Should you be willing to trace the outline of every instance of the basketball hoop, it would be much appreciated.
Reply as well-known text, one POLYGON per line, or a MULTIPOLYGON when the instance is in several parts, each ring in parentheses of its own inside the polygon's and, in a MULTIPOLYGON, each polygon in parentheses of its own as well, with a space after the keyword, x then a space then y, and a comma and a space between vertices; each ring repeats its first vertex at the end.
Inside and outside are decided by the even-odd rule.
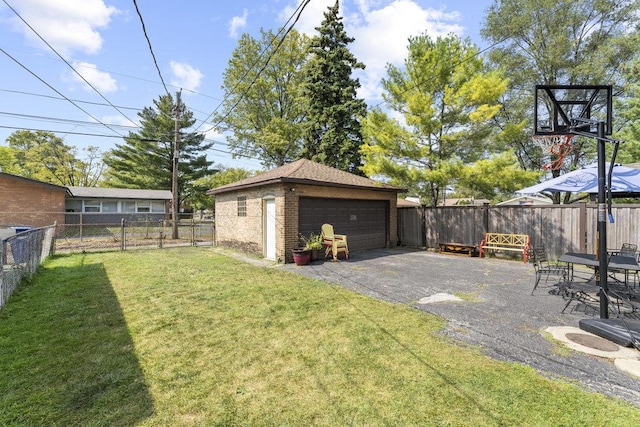
POLYGON ((539 146, 540 146, 543 152, 548 152, 550 155, 550 161, 542 166, 542 170, 559 170, 562 166, 564 158, 572 152, 572 146, 571 141, 575 134, 561 134, 557 135, 554 134, 550 135, 532 135, 532 141, 539 146))

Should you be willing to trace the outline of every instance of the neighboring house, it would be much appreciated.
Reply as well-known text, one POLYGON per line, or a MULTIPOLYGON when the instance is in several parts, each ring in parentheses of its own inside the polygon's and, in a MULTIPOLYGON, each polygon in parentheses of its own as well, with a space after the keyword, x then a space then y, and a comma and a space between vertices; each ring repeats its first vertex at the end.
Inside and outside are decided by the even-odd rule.
POLYGON ((472 197, 470 198, 446 198, 443 206, 482 206, 491 202, 487 199, 476 199, 472 197))
POLYGON ((291 249, 299 245, 300 235, 319 234, 323 223, 331 223, 336 233, 348 235, 348 245, 351 252, 361 250, 394 246, 397 242, 397 196, 403 189, 378 182, 304 159, 301 159, 273 170, 210 190, 207 194, 215 196, 216 241, 218 245, 229 246, 273 260, 288 262, 292 261, 291 249))
POLYGON ((0 172, 0 228, 19 226, 38 227, 59 224, 110 224, 119 223, 123 219, 134 221, 158 221, 170 218, 170 203, 172 199, 172 191, 82 187, 64 187, 14 175, 0 172))
POLYGON ((2 172, 0 172, 0 228, 18 226, 40 227, 51 225, 56 222, 60 224, 64 223, 65 198, 69 193, 66 187, 51 184, 2 172))
POLYGON ((507 206, 519 205, 523 206, 538 205, 549 205, 554 203, 550 198, 545 197, 531 196, 520 196, 515 198, 496 204, 496 206, 502 206, 509 205, 507 206))
POLYGON ((71 186, 65 202, 66 224, 109 224, 118 223, 123 219, 130 221, 160 221, 169 218, 170 204, 172 197, 171 191, 165 190, 154 190, 84 187, 75 187, 71 186))

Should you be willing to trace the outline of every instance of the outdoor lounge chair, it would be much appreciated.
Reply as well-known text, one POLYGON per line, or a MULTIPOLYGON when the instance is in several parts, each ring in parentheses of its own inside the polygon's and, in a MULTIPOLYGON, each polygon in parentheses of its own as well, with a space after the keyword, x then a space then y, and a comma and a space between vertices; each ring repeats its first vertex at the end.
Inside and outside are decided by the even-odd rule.
POLYGON ((346 259, 348 259, 348 254, 347 235, 335 234, 332 224, 323 224, 321 229, 322 241, 322 245, 325 249, 325 258, 331 254, 334 261, 337 261, 339 252, 344 253, 346 259))
POLYGON ((533 261, 535 272, 535 282, 531 294, 533 295, 542 277, 545 276, 545 281, 548 281, 549 277, 553 275, 562 277, 562 281, 566 281, 568 278, 568 274, 569 270, 567 265, 559 265, 553 264, 548 260, 544 246, 540 247, 534 247, 531 251, 531 256, 533 261))

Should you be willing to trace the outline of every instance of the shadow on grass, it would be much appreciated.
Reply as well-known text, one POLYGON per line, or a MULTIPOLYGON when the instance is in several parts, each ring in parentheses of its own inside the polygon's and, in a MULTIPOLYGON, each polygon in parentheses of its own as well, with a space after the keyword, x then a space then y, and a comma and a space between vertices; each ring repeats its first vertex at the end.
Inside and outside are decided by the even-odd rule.
POLYGON ((0 408, 0 425, 133 425, 151 416, 155 409, 141 368, 134 352, 134 345, 119 303, 101 264, 84 264, 84 257, 57 257, 45 268, 41 268, 28 284, 24 282, 0 312, 0 408))

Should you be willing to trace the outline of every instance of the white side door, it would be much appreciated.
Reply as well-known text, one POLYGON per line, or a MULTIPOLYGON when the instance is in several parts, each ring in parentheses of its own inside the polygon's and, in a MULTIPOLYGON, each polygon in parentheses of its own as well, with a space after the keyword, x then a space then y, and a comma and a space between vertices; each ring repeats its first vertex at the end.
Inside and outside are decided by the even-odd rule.
POLYGON ((264 199, 264 206, 263 230, 264 242, 264 258, 272 260, 276 260, 276 208, 275 199, 264 199))

